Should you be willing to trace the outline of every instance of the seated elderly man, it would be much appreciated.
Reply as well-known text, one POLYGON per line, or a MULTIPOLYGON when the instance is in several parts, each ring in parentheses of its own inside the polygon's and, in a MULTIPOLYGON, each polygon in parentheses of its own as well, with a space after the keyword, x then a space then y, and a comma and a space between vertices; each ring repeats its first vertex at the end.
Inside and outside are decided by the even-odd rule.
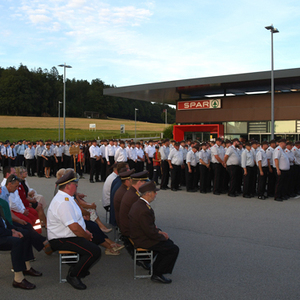
MULTIPOLYGON (((14 276, 13 287, 17 288, 26 289, 34 289, 36 286, 25 279, 23 275, 35 276, 33 277, 41 276, 43 274, 33 269, 30 264, 30 261, 34 259, 31 242, 30 233, 28 230, 12 225, 12 221, 10 211, 8 205, 4 200, 0 200, 7 204, 7 206, 0 205, 0 251, 11 251, 11 258, 12 264, 14 271, 14 276)), ((17 189, 20 180, 14 175, 12 175, 7 178, 7 183, 8 189, 12 192, 17 189)))
POLYGON ((64 174, 60 179, 56 181, 59 190, 52 200, 47 213, 47 225, 48 237, 52 250, 63 250, 72 251, 79 253, 80 257, 79 261, 74 267, 70 267, 68 274, 66 278, 68 283, 70 283, 74 288, 82 290, 86 289, 86 285, 82 283, 81 279, 90 274, 89 269, 100 259, 101 251, 99 247, 91 242, 93 235, 87 230, 80 208, 76 203, 73 196, 77 192, 78 179, 75 172, 70 170, 70 171, 64 174))
POLYGON ((172 280, 165 277, 163 274, 172 273, 179 252, 179 248, 169 238, 167 233, 160 231, 155 224, 155 218, 154 211, 149 204, 155 200, 157 192, 156 186, 154 182, 150 181, 141 186, 139 189, 141 195, 140 199, 133 204, 129 213, 130 236, 134 243, 135 247, 139 247, 153 250, 156 257, 153 266, 153 274, 151 278, 152 281, 167 284, 172 282, 172 280))

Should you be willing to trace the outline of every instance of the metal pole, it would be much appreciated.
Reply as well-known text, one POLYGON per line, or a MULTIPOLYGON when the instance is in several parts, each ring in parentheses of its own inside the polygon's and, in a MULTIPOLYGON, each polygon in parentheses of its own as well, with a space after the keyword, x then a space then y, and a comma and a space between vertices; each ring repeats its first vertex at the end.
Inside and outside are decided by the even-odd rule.
POLYGON ((136 141, 136 113, 137 109, 135 107, 135 143, 136 141))
POLYGON ((63 139, 64 143, 66 140, 66 136, 65 132, 66 126, 65 118, 66 108, 66 81, 65 83, 66 79, 66 63, 64 63, 64 85, 63 89, 64 87, 63 96, 63 139))
POLYGON ((167 125, 167 109, 165 109, 165 128, 167 125))
POLYGON ((271 29, 271 138, 273 141, 274 137, 274 67, 273 50, 273 32, 271 29))
POLYGON ((60 140, 60 106, 61 102, 59 100, 58 105, 58 113, 59 125, 58 140, 59 142, 60 140))

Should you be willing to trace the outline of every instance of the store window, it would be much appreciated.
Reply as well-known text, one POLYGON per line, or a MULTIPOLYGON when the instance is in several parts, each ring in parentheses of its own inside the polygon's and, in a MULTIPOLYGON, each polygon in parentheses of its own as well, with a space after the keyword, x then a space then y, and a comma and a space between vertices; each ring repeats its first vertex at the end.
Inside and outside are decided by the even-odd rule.
POLYGON ((226 134, 245 133, 247 133, 247 122, 227 122, 226 125, 226 134))
POLYGON ((275 121, 274 125, 274 129, 275 133, 295 133, 296 129, 296 121, 275 121))

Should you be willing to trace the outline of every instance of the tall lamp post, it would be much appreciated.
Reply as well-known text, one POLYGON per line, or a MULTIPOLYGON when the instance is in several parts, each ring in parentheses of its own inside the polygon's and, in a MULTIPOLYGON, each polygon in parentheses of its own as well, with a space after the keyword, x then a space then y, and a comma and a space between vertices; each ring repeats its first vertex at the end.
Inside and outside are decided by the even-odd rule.
POLYGON ((139 109, 135 108, 135 143, 136 141, 136 115, 138 110, 139 109))
POLYGON ((274 64, 273 47, 273 34, 275 33, 279 33, 279 30, 276 28, 274 28, 273 24, 269 26, 264 27, 271 32, 271 139, 274 139, 274 64))
POLYGON ((63 140, 65 143, 66 138, 65 131, 66 126, 65 123, 66 104, 66 68, 73 68, 69 65, 65 65, 67 64, 65 63, 57 66, 65 68, 64 69, 64 74, 63 81, 64 85, 63 90, 63 124, 63 140))
POLYGON ((60 105, 63 103, 60 101, 58 101, 58 112, 59 126, 58 139, 60 142, 60 105))

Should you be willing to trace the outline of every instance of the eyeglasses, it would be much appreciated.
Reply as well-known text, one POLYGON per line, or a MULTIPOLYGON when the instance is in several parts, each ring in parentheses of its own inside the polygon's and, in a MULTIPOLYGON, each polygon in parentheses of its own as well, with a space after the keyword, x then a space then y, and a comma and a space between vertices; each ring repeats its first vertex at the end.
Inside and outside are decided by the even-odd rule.
POLYGON ((15 175, 10 175, 7 179, 7 183, 12 183, 16 181, 20 182, 20 179, 15 175))

